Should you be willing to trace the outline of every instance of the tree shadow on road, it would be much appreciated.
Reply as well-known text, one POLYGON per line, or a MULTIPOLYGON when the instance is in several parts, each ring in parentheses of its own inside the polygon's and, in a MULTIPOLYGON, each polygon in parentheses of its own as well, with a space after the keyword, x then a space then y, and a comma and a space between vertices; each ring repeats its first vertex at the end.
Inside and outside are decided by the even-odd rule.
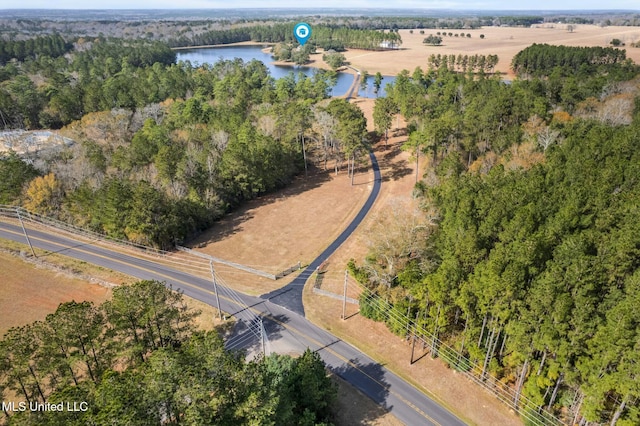
POLYGON ((353 424, 364 425, 374 424, 379 419, 388 413, 393 408, 386 403, 389 395, 389 387, 384 376, 385 372, 381 364, 373 363, 362 363, 357 359, 353 359, 339 367, 330 369, 338 386, 338 400, 334 409, 336 424, 349 425, 353 424))

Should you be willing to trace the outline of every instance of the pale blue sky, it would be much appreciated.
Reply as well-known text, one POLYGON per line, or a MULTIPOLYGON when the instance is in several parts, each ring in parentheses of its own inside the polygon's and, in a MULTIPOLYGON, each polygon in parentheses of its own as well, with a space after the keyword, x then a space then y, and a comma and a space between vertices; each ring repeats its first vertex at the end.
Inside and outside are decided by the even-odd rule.
POLYGON ((417 8, 440 9, 483 10, 593 10, 612 9, 640 10, 640 2, 636 0, 612 0, 608 1, 596 0, 522 0, 518 1, 486 0, 457 1, 453 0, 399 0, 395 1, 385 0, 266 0, 238 0, 232 1, 206 0, 55 0, 0 0, 0 9, 15 8, 74 9, 152 9, 219 8, 260 8, 281 7, 312 8, 316 7, 363 8, 417 8))

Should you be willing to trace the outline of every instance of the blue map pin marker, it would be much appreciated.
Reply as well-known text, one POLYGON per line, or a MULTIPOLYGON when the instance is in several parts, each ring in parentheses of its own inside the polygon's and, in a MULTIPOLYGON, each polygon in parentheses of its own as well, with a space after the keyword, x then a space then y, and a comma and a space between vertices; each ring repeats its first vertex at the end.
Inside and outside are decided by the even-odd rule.
POLYGON ((294 28, 294 35, 302 47, 307 42, 311 35, 311 28, 309 24, 305 23, 298 23, 294 28))

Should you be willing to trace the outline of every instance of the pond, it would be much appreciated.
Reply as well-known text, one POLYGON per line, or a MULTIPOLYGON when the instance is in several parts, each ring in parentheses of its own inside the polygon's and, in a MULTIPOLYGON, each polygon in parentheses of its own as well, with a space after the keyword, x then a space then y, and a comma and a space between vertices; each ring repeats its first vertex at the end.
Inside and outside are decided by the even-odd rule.
POLYGON ((377 94, 375 93, 374 82, 374 76, 368 75, 366 89, 363 91, 361 86, 358 92, 358 96, 368 98, 385 97, 386 93, 385 89, 387 85, 392 83, 396 80, 394 76, 383 76, 380 88, 377 94))
MULTIPOLYGON (((273 59, 269 53, 264 53, 261 46, 227 46, 225 47, 204 48, 180 50, 176 52, 177 61, 189 61, 194 65, 209 64, 213 64, 221 60, 226 60, 239 58, 246 62, 256 59, 264 63, 270 71, 271 76, 277 79, 285 76, 292 72, 296 73, 301 72, 308 76, 312 76, 316 69, 312 67, 300 66, 286 66, 273 64, 273 59)), ((336 84, 329 95, 336 96, 344 95, 352 84, 354 75, 346 73, 338 73, 336 84)))

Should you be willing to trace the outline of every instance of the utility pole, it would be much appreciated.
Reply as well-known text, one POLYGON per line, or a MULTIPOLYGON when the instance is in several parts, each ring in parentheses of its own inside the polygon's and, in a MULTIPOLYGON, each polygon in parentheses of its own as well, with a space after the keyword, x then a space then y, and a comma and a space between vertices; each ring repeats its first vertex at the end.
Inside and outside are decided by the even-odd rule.
POLYGON ((223 317, 220 305, 220 302, 218 293, 216 280, 213 266, 213 262, 214 261, 210 260, 210 269, 212 277, 213 285, 214 290, 217 304, 217 308, 219 312, 219 316, 221 321, 223 320, 223 317))
POLYGON ((415 329, 414 329, 412 341, 411 357, 410 364, 412 365, 414 362, 414 351, 416 342, 416 338, 415 329))
POLYGON ((266 357, 265 348, 265 331, 262 317, 259 317, 260 324, 261 342, 261 346, 262 350, 263 358, 266 357))
POLYGON ((21 225, 24 234, 27 242, 31 250, 32 254, 35 258, 37 257, 28 235, 22 219, 20 213, 20 207, 16 208, 17 215, 21 225))
MULTIPOLYGON (((406 333, 407 337, 410 333, 410 331, 411 321, 409 320, 410 310, 411 310, 412 296, 410 296, 409 304, 407 310, 407 315, 406 313, 407 322, 406 333)), ((418 314, 416 314, 416 319, 414 323, 414 327, 417 323, 417 318, 418 314)))
POLYGON ((344 286, 343 295, 343 299, 342 316, 342 320, 346 320, 346 298, 347 290, 348 270, 345 270, 344 286))

